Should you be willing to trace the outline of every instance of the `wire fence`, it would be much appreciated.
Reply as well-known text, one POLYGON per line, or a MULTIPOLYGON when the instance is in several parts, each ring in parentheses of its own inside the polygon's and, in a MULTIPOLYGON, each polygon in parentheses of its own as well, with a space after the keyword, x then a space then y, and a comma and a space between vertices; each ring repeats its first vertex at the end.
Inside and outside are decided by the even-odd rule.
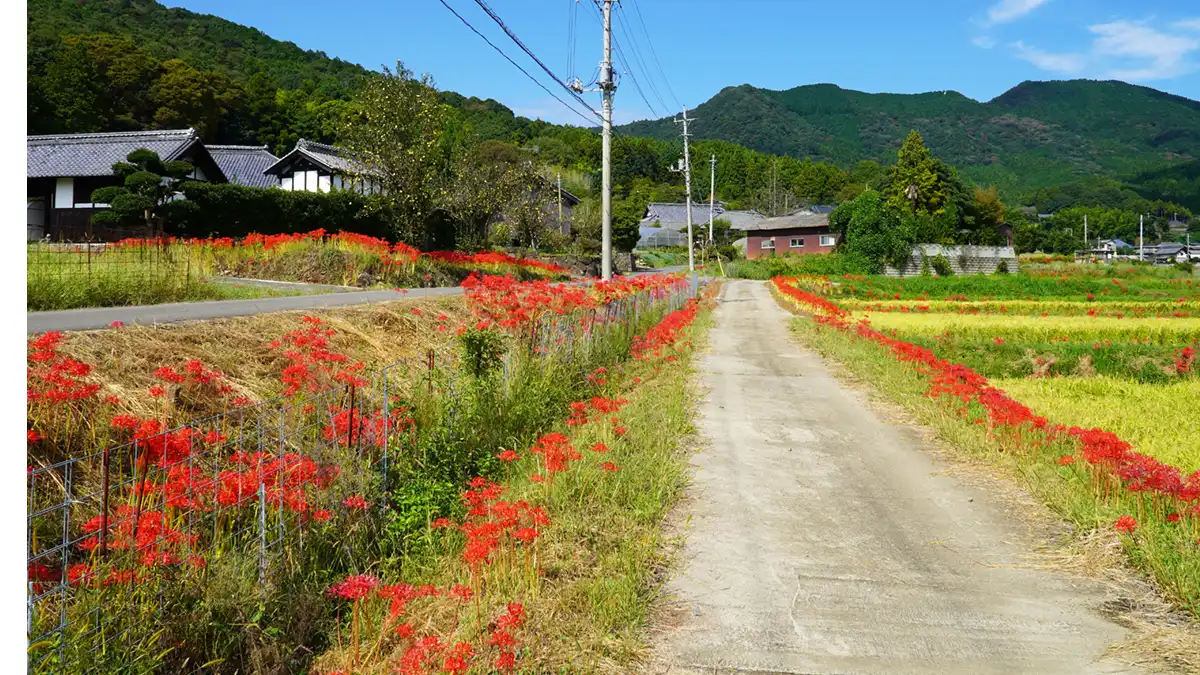
MULTIPOLYGON (((457 402, 467 375, 457 355, 429 351, 425 358, 392 363, 345 387, 266 401, 197 420, 148 438, 29 469, 27 477, 27 524, 29 673, 151 672, 162 651, 162 596, 173 587, 205 587, 217 566, 227 578, 231 568, 247 583, 261 586, 303 561, 308 533, 339 511, 365 509, 362 494, 391 494, 407 477, 398 456, 412 452, 426 419, 455 428, 457 402)), ((587 363, 591 351, 618 332, 628 341, 638 325, 681 307, 693 291, 685 283, 616 300, 582 315, 548 316, 518 337, 522 348, 507 352, 499 376, 502 387, 514 386, 518 358, 540 369, 557 363, 587 363)))

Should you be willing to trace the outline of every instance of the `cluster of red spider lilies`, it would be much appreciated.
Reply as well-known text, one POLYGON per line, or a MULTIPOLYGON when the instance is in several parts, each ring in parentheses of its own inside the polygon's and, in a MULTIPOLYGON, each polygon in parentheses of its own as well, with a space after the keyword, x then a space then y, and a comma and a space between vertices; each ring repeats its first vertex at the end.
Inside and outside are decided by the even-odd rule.
POLYGON ((267 255, 290 244, 313 243, 355 248, 379 256, 385 266, 412 264, 421 258, 459 265, 474 265, 485 269, 506 266, 535 269, 555 275, 569 275, 569 270, 562 266, 533 259, 521 259, 502 252, 483 251, 472 254, 450 251, 438 251, 423 253, 417 249, 401 242, 391 243, 383 239, 357 233, 342 231, 330 233, 322 228, 308 232, 267 235, 252 233, 239 240, 228 237, 203 239, 166 237, 156 238, 128 238, 112 244, 115 249, 133 249, 147 247, 182 246, 192 249, 242 249, 267 255))
MULTIPOLYGON (((592 477, 618 473, 622 467, 602 458, 618 447, 628 432, 618 415, 629 402, 626 398, 599 396, 571 403, 566 424, 576 433, 589 424, 600 439, 581 453, 566 434, 553 432, 542 435, 524 452, 506 448, 495 456, 512 469, 531 462, 529 481, 542 486, 542 504, 535 505, 524 499, 506 500, 507 487, 482 477, 473 478, 461 496, 467 514, 462 522, 437 517, 429 527, 461 543, 467 582, 445 588, 404 584, 383 585, 373 576, 353 575, 329 588, 330 596, 351 602, 350 640, 342 651, 347 661, 330 675, 347 675, 360 665, 371 664, 384 647, 400 656, 391 667, 400 675, 459 674, 481 666, 505 673, 514 671, 522 642, 516 632, 525 622, 524 603, 508 601, 513 597, 537 597, 539 585, 539 541, 552 523, 553 488, 556 478, 589 461, 595 467, 592 477), (413 603, 439 597, 454 599, 453 609, 426 607, 419 629, 405 616, 413 603), (461 634, 474 633, 475 641, 449 641, 445 637, 461 634), (362 637, 367 624, 378 630, 372 639, 362 637), (473 609, 464 617, 462 607, 473 609)), ((634 342, 655 347, 645 349, 639 358, 650 361, 673 346, 690 344, 683 333, 696 317, 697 305, 691 300, 685 308, 670 314, 634 342)), ((589 376, 594 382, 604 382, 609 371, 599 367, 589 376)), ((585 489, 599 484, 588 479, 585 489)), ((673 354, 661 360, 675 360, 673 354)))
MULTIPOLYGON (((965 366, 940 359, 930 350, 889 336, 872 328, 867 320, 852 322, 848 312, 825 298, 796 287, 796 278, 777 277, 772 281, 780 292, 814 311, 814 321, 878 344, 888 349, 897 360, 911 364, 930 379, 928 394, 931 398, 954 397, 961 403, 956 409, 958 413, 988 427, 989 435, 1003 434, 1017 448, 1025 444, 1038 447, 1057 440, 1074 439, 1079 447, 1077 455, 1085 461, 1081 464, 1076 462, 1076 455, 1064 455, 1059 462, 1065 466, 1082 466, 1098 492, 1107 499, 1119 488, 1137 495, 1138 517, 1152 513, 1162 520, 1191 528, 1193 538, 1200 534, 1200 470, 1185 477, 1179 469, 1134 451, 1131 445, 1108 431, 1054 425, 988 383, 986 378, 965 366)), ((1131 532, 1136 528, 1136 518, 1128 515, 1129 520, 1122 521, 1122 531, 1131 532)), ((1185 366, 1190 367, 1192 356, 1187 356, 1185 366)))

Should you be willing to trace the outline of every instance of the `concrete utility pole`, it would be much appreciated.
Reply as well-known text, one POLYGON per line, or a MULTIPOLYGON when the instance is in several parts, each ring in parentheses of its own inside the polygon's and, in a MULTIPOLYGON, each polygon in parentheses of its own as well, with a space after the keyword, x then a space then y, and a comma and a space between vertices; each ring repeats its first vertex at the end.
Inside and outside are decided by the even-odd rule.
MULTIPOLYGON (((611 52, 612 38, 611 14, 614 0, 594 0, 603 7, 603 59, 600 66, 598 89, 603 95, 602 112, 602 279, 611 281, 612 275, 612 126, 614 93, 617 86, 613 76, 613 65, 611 52)), ((597 90, 583 88, 582 83, 577 79, 565 84, 578 93, 597 90)))
POLYGON ((602 0, 604 20, 604 59, 601 65, 600 87, 603 95, 602 115, 603 119, 602 144, 603 161, 602 180, 602 279, 611 280, 612 276, 612 132, 613 98, 615 87, 612 64, 611 49, 611 14, 613 0, 602 0))
POLYGON ((708 232, 708 241, 710 245, 714 241, 713 226, 714 213, 715 191, 715 169, 717 161, 714 153, 710 160, 711 167, 710 190, 710 208, 708 232))
POLYGON ((1143 261, 1145 260, 1144 251, 1144 215, 1140 215, 1139 220, 1139 259, 1143 261))
POLYGON ((696 268, 696 252, 692 249, 695 239, 692 239, 691 228, 691 158, 688 147, 688 137, 692 135, 688 131, 688 123, 695 120, 688 117, 688 108, 683 108, 683 119, 676 120, 676 124, 683 124, 683 172, 684 188, 688 193, 688 268, 691 272, 692 278, 692 286, 695 286, 696 268))
POLYGON ((1088 225, 1087 214, 1084 217, 1084 252, 1086 257, 1090 251, 1090 247, 1088 237, 1088 225))

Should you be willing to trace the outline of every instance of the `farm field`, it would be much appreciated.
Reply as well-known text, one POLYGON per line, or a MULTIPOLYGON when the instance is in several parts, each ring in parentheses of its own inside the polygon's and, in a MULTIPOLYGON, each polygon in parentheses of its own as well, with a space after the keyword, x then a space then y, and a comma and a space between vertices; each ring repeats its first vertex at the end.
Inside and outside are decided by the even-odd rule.
POLYGON ((241 239, 130 239, 98 247, 45 244, 31 245, 27 252, 27 308, 32 311, 268 296, 295 292, 214 282, 219 277, 244 278, 370 288, 457 286, 472 273, 510 275, 521 280, 561 280, 571 276, 566 268, 539 260, 518 258, 499 252, 464 253, 452 251, 421 252, 409 246, 357 234, 318 231, 281 235, 250 235, 241 239))
POLYGON ((625 670, 639 657, 663 515, 683 486, 687 457, 676 448, 689 427, 688 361, 707 321, 708 302, 692 298, 684 280, 654 275, 605 283, 563 285, 501 277, 471 277, 464 296, 173 325, 36 336, 27 345, 30 672, 159 672, 205 662, 216 672, 410 672, 454 662, 457 672, 539 672, 625 670))
POLYGON ((1099 529, 1121 539, 1132 563, 1152 575, 1168 598, 1194 613, 1200 612, 1200 445, 1194 421, 1200 418, 1200 374, 1195 360, 1200 349, 1200 320, 1195 316, 1196 288, 1191 279, 1131 267, 1125 276, 1098 275, 1093 268, 1059 265, 1054 273, 938 278, 812 277, 776 278, 773 283, 786 304, 815 316, 816 321, 797 321, 795 327, 804 340, 854 373, 869 377, 964 451, 1014 466, 1033 492, 1086 533, 1099 529))

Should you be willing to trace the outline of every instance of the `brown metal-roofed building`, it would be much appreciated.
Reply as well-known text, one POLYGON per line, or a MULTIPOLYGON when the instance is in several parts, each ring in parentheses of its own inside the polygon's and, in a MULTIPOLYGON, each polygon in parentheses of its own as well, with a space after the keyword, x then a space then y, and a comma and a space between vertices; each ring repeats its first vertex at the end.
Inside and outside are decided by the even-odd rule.
POLYGON ((838 242, 838 236, 830 231, 829 213, 819 213, 812 210, 803 209, 787 215, 773 218, 766 218, 744 226, 747 236, 745 256, 749 259, 778 255, 826 253, 831 252, 838 242))

